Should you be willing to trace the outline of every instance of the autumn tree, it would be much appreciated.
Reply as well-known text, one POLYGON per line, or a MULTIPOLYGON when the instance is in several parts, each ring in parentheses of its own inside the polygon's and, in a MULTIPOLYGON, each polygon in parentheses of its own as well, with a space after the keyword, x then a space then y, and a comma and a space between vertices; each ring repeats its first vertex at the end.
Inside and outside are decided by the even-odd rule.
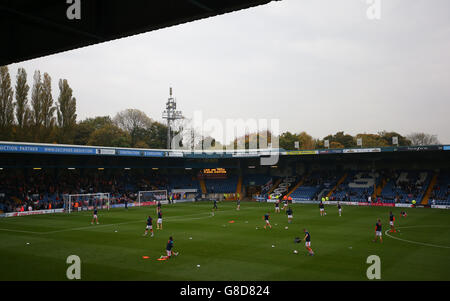
POLYGON ((337 133, 333 135, 329 135, 323 138, 325 139, 322 140, 329 140, 331 146, 331 142, 335 142, 340 143, 343 147, 348 148, 355 147, 356 145, 356 141, 352 135, 346 134, 342 131, 341 132, 337 132, 337 133))
POLYGON ((279 136, 279 142, 280 148, 286 149, 287 150, 291 150, 295 149, 295 142, 299 141, 299 136, 288 131, 283 133, 279 136))
POLYGON ((304 131, 297 134, 288 131, 286 132, 281 134, 279 138, 279 143, 280 147, 285 149, 288 150, 294 150, 295 148, 295 142, 299 142, 299 149, 305 149, 303 150, 314 149, 316 146, 316 142, 312 136, 308 134, 304 131))
POLYGON ((28 134, 29 123, 31 116, 31 111, 28 102, 28 95, 30 88, 27 82, 27 74, 25 68, 19 68, 16 78, 15 93, 15 100, 16 98, 15 107, 15 112, 17 123, 16 140, 22 141, 26 141, 30 138, 28 134))
POLYGON ((43 126, 43 116, 42 112, 43 108, 42 101, 42 85, 43 87, 40 71, 35 71, 33 78, 34 80, 32 89, 31 102, 31 119, 33 131, 33 135, 34 141, 39 142, 41 130, 43 126))
POLYGON ((52 94, 51 79, 50 75, 48 73, 44 73, 42 85, 41 95, 42 109, 41 114, 42 112, 43 130, 43 142, 55 142, 55 131, 56 119, 55 114, 56 110, 56 106, 54 106, 54 102, 52 94))
POLYGON ((396 132, 392 132, 382 131, 377 134, 383 139, 384 139, 387 145, 392 145, 392 139, 393 137, 397 137, 398 139, 398 145, 401 146, 407 146, 411 145, 411 141, 407 138, 396 132))
POLYGON ((126 109, 116 114, 113 120, 116 126, 117 126, 121 129, 129 134, 131 138, 131 146, 135 146, 138 141, 143 141, 142 133, 143 135, 144 131, 141 131, 147 129, 152 125, 152 120, 143 112, 137 109, 126 109))
POLYGON ((131 147, 130 143, 131 139, 129 134, 113 124, 109 124, 102 127, 94 131, 90 136, 88 140, 88 145, 102 146, 119 147, 131 147))
POLYGON ((383 139, 380 135, 376 134, 367 134, 363 133, 365 134, 357 134, 355 138, 358 139, 362 139, 362 146, 365 147, 385 147, 389 146, 385 139, 383 139))
POLYGON ((14 93, 11 84, 11 80, 8 67, 6 66, 1 66, 0 69, 0 139, 5 140, 9 140, 13 137, 12 132, 14 120, 14 106, 13 99, 14 93))
POLYGON ((69 85, 67 80, 59 79, 59 94, 57 106, 57 121, 59 129, 59 133, 58 142, 63 143, 73 143, 73 137, 76 124, 76 99, 72 95, 72 90, 69 85))
POLYGON ((106 126, 113 125, 113 122, 110 116, 97 116, 99 117, 89 118, 79 122, 75 127, 74 141, 73 143, 77 145, 87 145, 90 137, 93 132, 102 128, 106 126))
POLYGON ((340 149, 345 147, 341 144, 341 143, 333 141, 330 144, 330 148, 333 149, 340 149))
POLYGON ((167 134, 168 128, 165 124, 158 122, 154 121, 156 122, 152 122, 151 126, 146 129, 146 137, 144 140, 149 147, 149 148, 160 149, 165 149, 167 146, 167 134))
POLYGON ((438 140, 437 135, 434 135, 420 132, 416 132, 409 135, 407 137, 411 142, 412 145, 422 146, 425 145, 436 145, 440 144, 440 141, 438 140))

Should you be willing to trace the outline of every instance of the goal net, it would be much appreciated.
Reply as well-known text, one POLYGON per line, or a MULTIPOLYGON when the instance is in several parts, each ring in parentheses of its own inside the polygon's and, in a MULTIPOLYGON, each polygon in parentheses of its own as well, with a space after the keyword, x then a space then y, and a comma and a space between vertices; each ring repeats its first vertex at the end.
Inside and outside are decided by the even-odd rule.
POLYGON ((155 202, 168 203, 168 199, 167 190, 154 190, 150 191, 139 191, 138 194, 138 206, 144 206, 153 204, 155 202))
POLYGON ((63 196, 64 202, 64 206, 65 212, 70 213, 73 211, 92 210, 96 207, 96 208, 100 210, 105 209, 110 210, 110 193, 90 193, 88 194, 66 194, 63 196))

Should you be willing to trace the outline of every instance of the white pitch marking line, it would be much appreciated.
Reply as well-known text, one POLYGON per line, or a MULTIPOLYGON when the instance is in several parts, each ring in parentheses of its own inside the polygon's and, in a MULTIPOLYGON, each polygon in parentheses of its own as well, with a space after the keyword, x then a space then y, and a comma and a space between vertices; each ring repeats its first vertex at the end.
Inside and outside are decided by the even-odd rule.
POLYGON ((1 231, 16 232, 21 233, 39 234, 43 234, 39 232, 30 231, 22 230, 16 230, 10 229, 0 228, 0 232, 1 231))
MULTIPOLYGON (((389 237, 398 240, 410 243, 416 244, 433 247, 450 249, 450 247, 448 246, 444 246, 431 244, 413 241, 408 240, 392 236, 388 234, 389 229, 385 231, 385 234, 389 237)), ((428 226, 413 226, 403 227, 399 227, 396 229, 413 228, 434 227, 449 227, 447 226, 441 226, 435 225, 437 226, 430 225, 426 225, 428 226)))
MULTIPOLYGON (((37 232, 31 231, 19 230, 0 228, 0 230, 5 231, 13 232, 26 233, 40 235, 51 234, 63 232, 79 230, 88 229, 96 229, 100 227, 113 226, 122 225, 126 224, 139 223, 143 221, 132 221, 130 222, 126 222, 114 224, 107 224, 92 226, 87 226, 75 228, 57 230, 44 232, 37 232)), ((171 217, 166 218, 166 220, 181 221, 186 220, 190 220, 201 219, 207 217, 211 218, 210 217, 212 216, 208 216, 196 218, 186 218, 184 217, 191 216, 196 216, 205 214, 206 213, 201 213, 199 214, 195 214, 184 216, 176 216, 171 218, 171 217)), ((224 210, 221 212, 231 211, 231 209, 229 210, 224 210)), ((246 208, 249 209, 254 209, 252 208, 246 208)))
MULTIPOLYGON (((36 234, 40 234, 42 235, 47 234, 51 234, 63 232, 78 230, 91 229, 96 229, 100 227, 115 226, 127 224, 138 223, 142 223, 141 219, 140 221, 135 221, 119 223, 115 224, 107 224, 91 226, 87 226, 76 228, 65 229, 52 231, 36 233, 36 234)), ((166 220, 180 221, 187 220, 201 219, 209 216, 194 218, 178 218, 178 216, 176 217, 171 217, 173 218, 168 217, 166 220)), ((190 216, 196 216, 200 214, 194 214, 192 215, 187 215, 190 216)))

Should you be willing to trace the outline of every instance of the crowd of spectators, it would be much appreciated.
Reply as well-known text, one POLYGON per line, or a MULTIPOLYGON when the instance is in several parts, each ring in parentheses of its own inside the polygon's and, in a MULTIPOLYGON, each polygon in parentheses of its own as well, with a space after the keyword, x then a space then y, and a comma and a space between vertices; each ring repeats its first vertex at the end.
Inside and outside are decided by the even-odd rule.
POLYGON ((22 211, 63 208, 64 202, 64 195, 69 194, 106 193, 110 193, 110 200, 111 204, 120 203, 127 201, 134 201, 137 196, 137 191, 144 190, 148 190, 167 189, 168 185, 167 177, 156 177, 152 175, 147 176, 125 173, 109 173, 92 171, 81 174, 77 172, 64 171, 60 172, 50 172, 36 171, 28 174, 17 171, 13 173, 0 172, 0 210, 4 212, 22 211))
POLYGON ((408 173, 408 177, 400 177, 400 173, 392 171, 389 173, 384 175, 388 183, 386 187, 382 192, 381 197, 384 200, 395 201, 393 202, 398 203, 407 202, 413 200, 420 200, 425 192, 426 187, 426 181, 420 180, 420 174, 416 173, 408 173))
POLYGON ((431 193, 430 198, 431 200, 440 201, 450 201, 450 174, 441 174, 435 184, 431 193))

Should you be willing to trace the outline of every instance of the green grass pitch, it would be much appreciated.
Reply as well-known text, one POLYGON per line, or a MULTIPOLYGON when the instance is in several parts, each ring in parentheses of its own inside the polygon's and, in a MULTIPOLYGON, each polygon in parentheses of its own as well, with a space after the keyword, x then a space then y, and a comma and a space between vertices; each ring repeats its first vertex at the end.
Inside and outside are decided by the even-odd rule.
POLYGON ((90 225, 92 212, 30 216, 0 219, 0 280, 66 280, 67 260, 68 255, 78 255, 81 260, 81 280, 152 280, 156 281, 233 280, 367 280, 366 271, 370 264, 365 263, 369 255, 378 255, 381 260, 381 280, 450 280, 450 211, 431 209, 407 209, 408 218, 400 218, 400 208, 343 206, 343 214, 339 218, 336 206, 326 206, 327 216, 321 217, 317 205, 292 204, 294 219, 292 224, 288 224, 285 212, 275 213, 273 204, 242 202, 240 211, 236 211, 236 204, 232 202, 218 203, 219 209, 212 217, 212 202, 163 205, 164 230, 155 230, 155 237, 143 237, 147 215, 151 215, 156 223, 155 207, 130 208, 127 212, 124 208, 99 211, 100 225, 90 225), (177 257, 163 262, 156 259, 165 254, 165 246, 169 236, 174 237, 174 249, 181 253, 177 257), (303 231, 305 227, 310 231, 314 256, 308 256, 303 242, 294 243, 294 237, 304 237, 303 231), (381 218, 383 226, 383 244, 373 242, 376 218, 381 218), (388 228, 388 216, 390 209, 395 213, 398 233, 385 233, 388 228), (272 229, 264 230, 263 214, 270 211, 272 229))

